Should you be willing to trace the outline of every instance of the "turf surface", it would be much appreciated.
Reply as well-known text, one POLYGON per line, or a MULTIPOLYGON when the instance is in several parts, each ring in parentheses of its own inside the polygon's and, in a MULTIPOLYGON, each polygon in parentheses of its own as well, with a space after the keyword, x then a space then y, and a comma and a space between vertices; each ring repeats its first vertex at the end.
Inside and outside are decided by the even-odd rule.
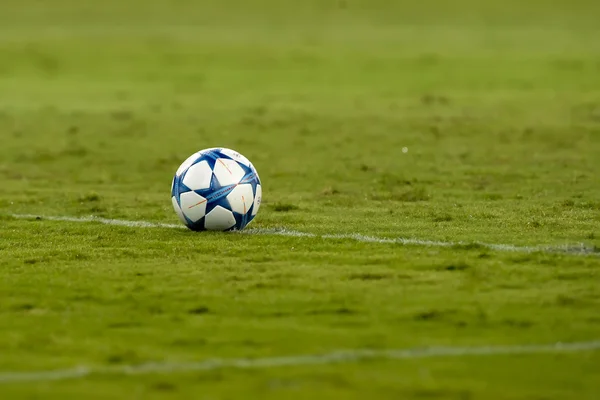
MULTIPOLYGON (((138 364, 153 361, 185 362, 214 358, 265 357, 328 353, 334 350, 553 343, 559 341, 586 341, 600 338, 600 252, 587 255, 493 251, 474 242, 527 246, 600 246, 600 95, 600 8, 595 1, 376 1, 165 1, 44 2, 5 0, 0 11, 0 373, 138 364), (16 219, 10 215, 87 216, 177 224, 169 199, 170 178, 181 162, 194 151, 215 145, 235 148, 253 161, 263 180, 264 204, 252 228, 282 228, 316 234, 353 234, 468 243, 451 247, 366 243, 345 239, 228 234, 197 234, 180 229, 119 227, 92 223, 16 219)), ((334 364, 135 375, 101 374, 74 380, 0 383, 1 398, 170 398, 229 399, 233 398, 524 399, 597 399, 600 392, 600 351, 583 353, 480 356, 353 362, 334 364)))

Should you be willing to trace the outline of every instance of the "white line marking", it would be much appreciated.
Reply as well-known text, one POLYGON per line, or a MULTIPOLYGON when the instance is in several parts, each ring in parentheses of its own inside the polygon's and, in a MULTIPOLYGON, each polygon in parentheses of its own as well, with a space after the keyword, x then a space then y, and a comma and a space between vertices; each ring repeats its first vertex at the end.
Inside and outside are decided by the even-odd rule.
MULTIPOLYGON (((328 234, 320 235, 281 228, 276 229, 264 228, 250 228, 236 233, 238 234, 271 235, 294 237, 303 237, 344 240, 353 240, 366 243, 396 244, 432 247, 477 246, 497 251, 529 253, 537 252, 557 254, 583 255, 600 257, 600 252, 594 247, 589 247, 582 243, 573 245, 555 246, 519 246, 507 244, 494 244, 478 242, 449 242, 425 240, 410 238, 385 238, 355 234, 328 234)), ((93 216, 85 217, 53 216, 41 216, 29 214, 9 214, 12 218, 23 219, 33 219, 70 222, 95 222, 110 225, 141 228, 153 228, 186 229, 182 224, 176 224, 157 223, 142 221, 133 221, 101 218, 93 216)))
MULTIPOLYGON (((204 371, 226 368, 259 368, 329 364, 358 361, 368 359, 389 359, 394 360, 439 357, 481 356, 593 351, 600 349, 600 340, 584 342, 562 343, 543 345, 491 346, 477 347, 435 347, 419 349, 379 350, 364 350, 341 351, 318 355, 308 355, 247 359, 214 359, 195 362, 156 362, 134 365, 87 367, 48 371, 20 372, 10 372, 0 373, 0 383, 8 383, 61 380, 82 378, 93 375, 112 374, 130 375, 141 374, 204 371)), ((349 239, 369 243, 379 243, 447 247, 470 244, 401 238, 381 238, 357 234, 341 235, 320 235, 283 229, 250 229, 239 233, 250 234, 275 235, 295 237, 307 237, 329 239, 349 239)), ((109 219, 96 217, 38 216, 34 215, 12 214, 13 218, 73 222, 95 222, 110 225, 144 228, 186 229, 183 225, 109 219)), ((538 246, 532 247, 496 244, 475 243, 492 250, 519 252, 531 252, 535 251, 576 254, 591 254, 594 250, 583 246, 547 247, 538 246)))
POLYGON ((24 219, 47 220, 52 221, 75 222, 96 222, 108 225, 145 228, 156 228, 185 229, 185 226, 178 224, 155 223, 142 221, 132 221, 112 219, 108 219, 94 216, 84 217, 54 216, 41 216, 30 214, 10 214, 10 216, 19 219, 24 219))
POLYGON ((517 355, 552 353, 580 352, 600 350, 600 340, 594 341, 546 344, 470 347, 437 347, 406 349, 377 350, 365 349, 339 351, 323 354, 260 358, 209 359, 195 362, 152 362, 134 365, 83 367, 56 370, 23 372, 10 372, 0 373, 0 383, 8 383, 52 381, 83 378, 94 375, 123 375, 164 374, 180 372, 208 371, 226 368, 251 369, 293 366, 320 365, 356 362, 363 360, 376 359, 399 360, 444 357, 517 355))

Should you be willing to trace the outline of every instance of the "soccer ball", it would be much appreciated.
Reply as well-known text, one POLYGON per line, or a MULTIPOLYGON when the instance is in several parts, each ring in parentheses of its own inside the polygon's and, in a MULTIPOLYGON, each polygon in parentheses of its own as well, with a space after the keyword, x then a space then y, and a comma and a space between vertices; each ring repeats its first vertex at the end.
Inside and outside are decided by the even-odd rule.
POLYGON ((172 204, 180 220, 190 229, 194 231, 214 230, 218 231, 241 230, 249 224, 257 214, 261 203, 262 191, 259 175, 250 161, 238 152, 225 148, 210 148, 195 153, 183 162, 176 172, 172 182, 171 193, 172 204))

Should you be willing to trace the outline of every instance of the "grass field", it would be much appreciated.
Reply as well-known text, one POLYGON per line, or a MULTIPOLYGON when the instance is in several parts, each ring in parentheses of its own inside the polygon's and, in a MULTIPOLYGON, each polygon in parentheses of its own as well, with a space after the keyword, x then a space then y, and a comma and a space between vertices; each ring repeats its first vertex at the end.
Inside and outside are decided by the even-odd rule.
POLYGON ((3 0, 0 9, 0 391, 1 399, 483 399, 600 399, 600 351, 591 349, 576 352, 542 351, 529 354, 461 354, 476 346, 551 345, 557 342, 588 342, 600 339, 600 5, 592 0, 480 1, 302 0, 152 1, 3 0), (170 201, 170 181, 179 164, 196 150, 217 146, 233 147, 251 159, 260 173, 264 190, 263 205, 248 234, 199 233, 166 227, 145 228, 66 220, 86 216, 177 225, 170 201), (447 346, 456 354, 398 359, 380 357, 334 362, 296 357, 344 351, 429 348, 447 346), (195 370, 184 363, 215 359, 258 359, 255 368, 224 367, 195 370), (43 371, 68 370, 81 366, 93 369, 91 375, 54 380, 43 371), (143 370, 127 375, 127 367, 172 362, 172 371, 143 370), (413 244, 378 242, 374 238, 416 238, 413 244), (287 365, 268 365, 272 357, 291 357, 287 365), (284 229, 312 236, 269 234, 284 229))

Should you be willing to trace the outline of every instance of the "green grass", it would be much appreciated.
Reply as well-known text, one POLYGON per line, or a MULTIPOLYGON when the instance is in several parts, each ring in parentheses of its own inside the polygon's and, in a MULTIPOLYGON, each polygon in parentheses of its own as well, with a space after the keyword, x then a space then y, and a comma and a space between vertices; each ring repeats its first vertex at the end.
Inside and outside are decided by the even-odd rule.
MULTIPOLYGON (((600 27, 600 8, 595 1, 374 1, 106 1, 98 3, 63 0, 45 3, 7 0, 0 7, 0 322, 0 373, 91 366, 127 365, 155 361, 185 362, 213 358, 265 357, 325 353, 340 349, 529 344, 600 339, 600 256, 493 251, 469 242, 501 243, 522 246, 600 245, 600 27), (86 223, 15 219, 9 215, 88 216, 177 224, 169 199, 170 179, 181 162, 194 151, 217 145, 236 149, 252 160, 263 180, 264 202, 253 228, 283 228, 317 234, 352 234, 460 242, 468 245, 441 248, 308 237, 199 233, 173 229, 142 229, 86 223)), ((600 390, 600 351, 565 354, 478 356, 357 362, 244 370, 235 369, 128 376, 113 373, 56 382, 0 383, 0 398, 297 399, 313 398, 442 399, 596 399, 600 390)))

